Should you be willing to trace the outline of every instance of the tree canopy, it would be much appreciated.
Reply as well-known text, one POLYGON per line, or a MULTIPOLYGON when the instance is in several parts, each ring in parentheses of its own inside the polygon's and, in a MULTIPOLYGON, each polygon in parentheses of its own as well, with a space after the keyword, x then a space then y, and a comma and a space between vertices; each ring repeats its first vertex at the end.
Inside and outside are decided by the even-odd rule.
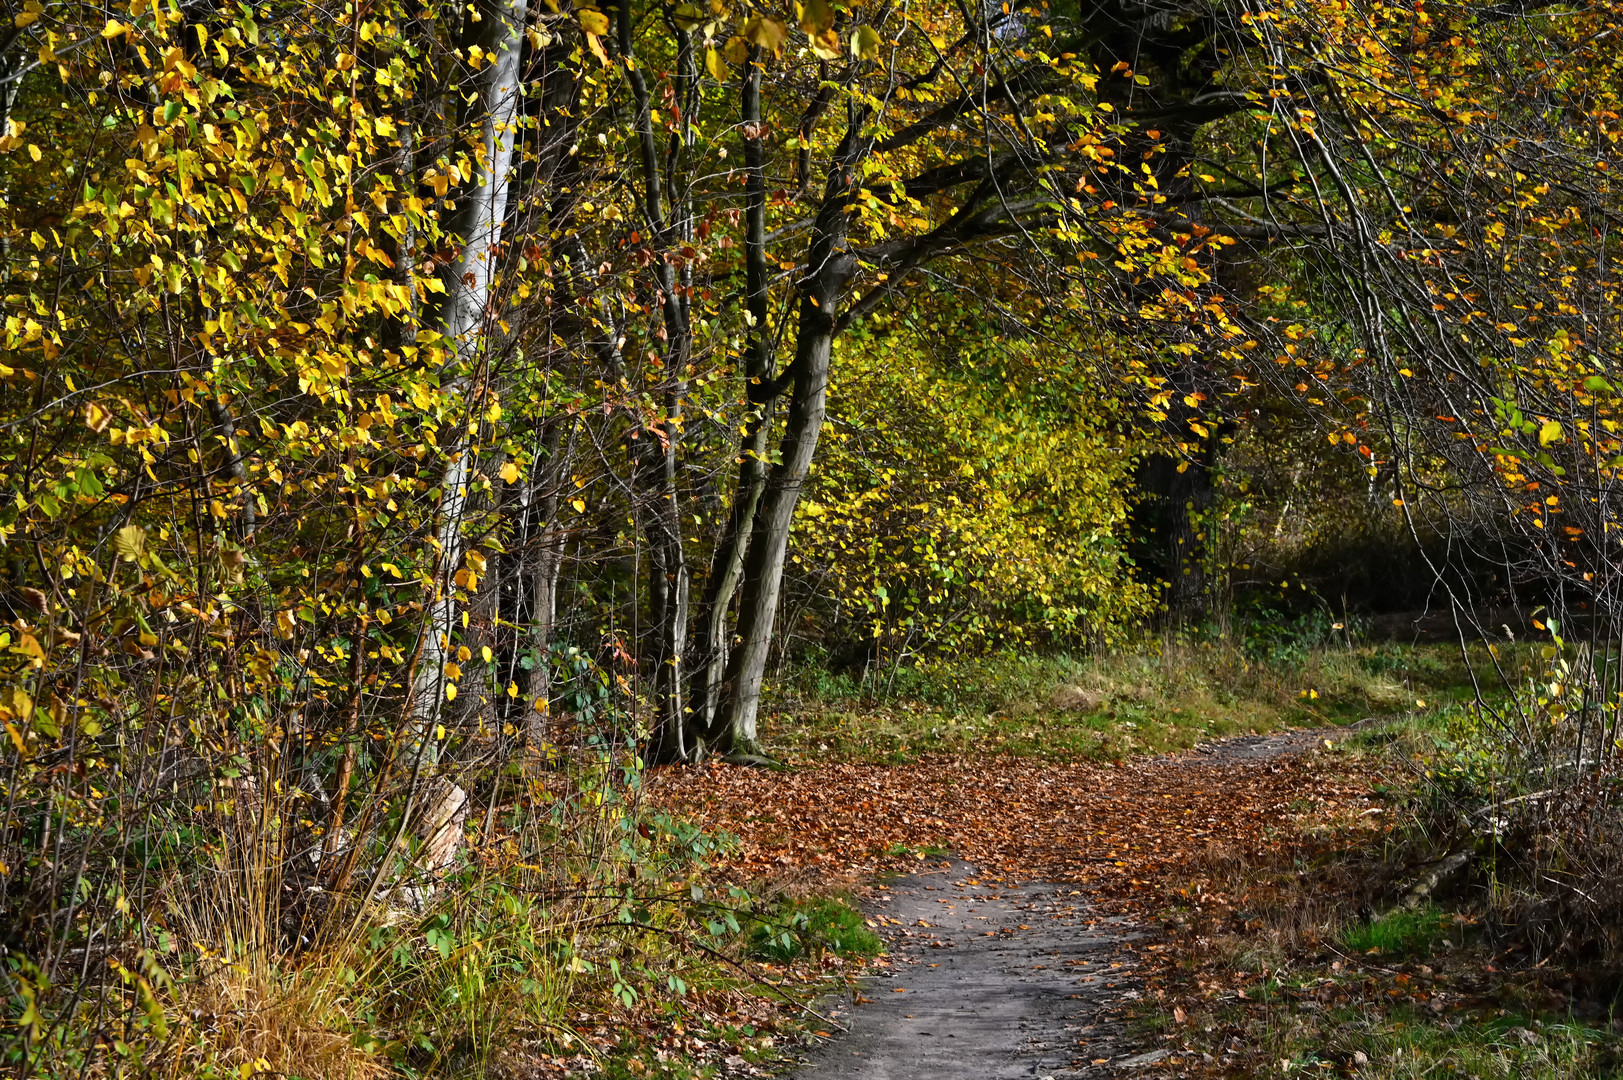
POLYGON ((105 910, 52 922, 75 858, 114 896, 130 887, 129 854, 154 813, 206 835, 248 803, 263 802, 276 872, 307 856, 324 888, 373 896, 457 856, 438 836, 497 806, 502 776, 544 767, 561 743, 594 738, 662 762, 760 758, 760 696, 774 660, 806 647, 850 665, 961 650, 1118 644, 1158 617, 1213 617, 1224 469, 1263 459, 1274 477, 1345 468, 1362 500, 1403 525, 1463 610, 1514 590, 1618 632, 1615 487, 1622 468, 1613 172, 1620 124, 1616 12, 1607 4, 1053 0, 1021 4, 588 0, 133 1, 124 7, 25 0, 0 32, 0 464, 6 808, 0 816, 0 908, 44 940, 49 969, 105 910))

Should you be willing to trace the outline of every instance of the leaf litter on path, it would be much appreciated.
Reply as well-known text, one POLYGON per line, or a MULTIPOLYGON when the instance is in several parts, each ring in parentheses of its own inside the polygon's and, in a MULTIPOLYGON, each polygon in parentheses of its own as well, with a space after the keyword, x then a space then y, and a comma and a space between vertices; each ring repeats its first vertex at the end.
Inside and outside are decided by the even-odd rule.
POLYGON ((961 1059, 986 1076, 1003 1075, 985 1056, 924 1054, 909 1024, 926 1015, 932 1028, 971 1014, 985 995, 976 983, 1008 979, 1011 968, 1023 969, 1013 984, 1063 976, 1072 993, 1069 1011, 1044 1013, 1040 1003, 1028 1007, 1030 1022, 1007 1029, 1001 1062, 1016 1073, 1041 1064, 1049 1075, 1079 1076, 1126 1067, 1182 1065, 1175 1048, 1144 1046, 1128 1033, 1128 1015, 1145 1000, 1148 973, 1174 961, 1163 938, 1154 933, 1156 911, 1173 885, 1216 850, 1248 858, 1295 841, 1300 821, 1354 817, 1370 804, 1370 780, 1344 761, 1312 753, 1323 733, 1299 733, 1225 743, 1179 756, 1106 764, 1045 762, 1008 756, 935 756, 909 764, 814 763, 781 772, 708 765, 659 771, 651 792, 663 806, 710 830, 739 836, 730 871, 742 879, 807 878, 849 887, 900 872, 907 876, 866 892, 865 908, 892 945, 889 977, 922 970, 927 975, 918 995, 854 994, 859 1030, 820 1052, 817 1076, 939 1074, 943 1060, 961 1059), (932 904, 956 908, 978 889, 980 901, 1010 908, 972 930, 930 910, 932 904), (1109 957, 1064 957, 1055 933, 1109 957), (1063 926, 1044 917, 1027 893, 1067 912, 1063 926), (960 972, 955 989, 939 977, 945 951, 960 972), (1095 928, 1108 919, 1113 929, 1102 937, 1095 928), (1052 1059, 1062 1043, 1070 1061, 1052 1059))
POLYGON ((710 830, 734 833, 741 841, 733 867, 743 876, 767 877, 791 871, 820 871, 833 880, 852 880, 913 864, 923 852, 947 851, 1001 877, 1085 884, 1105 895, 1128 895, 1162 881, 1212 846, 1264 849, 1304 810, 1328 816, 1369 805, 1368 785, 1349 775, 1345 765, 1308 754, 1209 761, 1198 753, 1108 765, 1045 762, 1009 757, 933 757, 903 765, 813 764, 782 772, 712 765, 662 770, 653 778, 652 795, 667 808, 710 830))

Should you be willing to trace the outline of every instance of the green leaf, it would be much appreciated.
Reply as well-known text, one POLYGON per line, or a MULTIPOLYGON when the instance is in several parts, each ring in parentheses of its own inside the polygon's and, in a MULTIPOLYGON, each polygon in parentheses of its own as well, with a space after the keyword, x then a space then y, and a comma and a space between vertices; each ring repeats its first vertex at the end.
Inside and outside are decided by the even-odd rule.
POLYGON ((878 53, 882 43, 880 36, 870 25, 865 24, 857 28, 851 39, 851 49, 852 55, 860 59, 878 53))

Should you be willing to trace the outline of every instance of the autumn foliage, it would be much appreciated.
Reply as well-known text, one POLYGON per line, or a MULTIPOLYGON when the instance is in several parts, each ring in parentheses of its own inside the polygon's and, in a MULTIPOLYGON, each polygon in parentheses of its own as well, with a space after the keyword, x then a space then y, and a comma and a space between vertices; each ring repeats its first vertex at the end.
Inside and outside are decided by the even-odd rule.
MULTIPOLYGON (((758 761, 760 701, 773 662, 798 649, 855 663, 1005 647, 1086 648, 1125 642, 1163 600, 1194 605, 1210 564, 1202 501, 1218 459, 1256 408, 1288 402, 1421 531, 1499 547, 1514 584, 1614 635, 1613 501, 1619 465, 1611 183, 1617 77, 1610 10, 1327 3, 946 5, 437 2, 43 4, 26 0, 0 35, 0 553, 4 557, 0 674, 0 943, 24 1061, 164 1047, 172 969, 222 956, 274 979, 299 957, 436 909, 451 877, 477 866, 543 891, 616 876, 680 829, 638 831, 637 776, 656 762, 758 761), (1158 563, 1133 565, 1134 510, 1153 495, 1168 508, 1158 563), (1165 463, 1166 491, 1140 492, 1150 458, 1165 463)), ((1545 756, 1609 762, 1617 718, 1616 664, 1594 677, 1540 677, 1509 728, 1545 756)))

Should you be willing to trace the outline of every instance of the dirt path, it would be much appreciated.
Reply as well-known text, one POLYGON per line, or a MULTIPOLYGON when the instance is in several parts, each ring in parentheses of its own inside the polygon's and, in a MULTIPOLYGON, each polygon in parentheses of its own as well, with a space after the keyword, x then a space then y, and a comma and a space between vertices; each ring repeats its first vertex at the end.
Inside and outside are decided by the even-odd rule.
POLYGON ((867 981, 858 993, 833 1005, 833 1017, 850 1029, 819 1046, 796 1075, 807 1080, 897 1080, 928 1077, 940 1080, 1013 1080, 1025 1077, 1076 1077, 1100 1072, 1100 1065, 1133 1056, 1115 1012, 1123 1001, 1138 998, 1131 959, 1120 946, 1144 936, 1128 919, 1102 916, 1073 889, 1050 885, 999 886, 988 882, 969 863, 943 862, 933 870, 896 880, 875 897, 869 911, 884 918, 893 963, 884 976, 867 981))
POLYGON ((1158 1061, 1166 1054, 1130 1035, 1124 1014, 1143 999, 1133 970, 1145 953, 1168 888, 1215 849, 1241 857, 1290 841, 1302 816, 1370 812, 1369 787, 1314 750, 1337 733, 1309 731, 1232 739, 1181 755, 1109 765, 1050 763, 1007 757, 927 759, 911 765, 814 765, 786 773, 706 768, 664 774, 655 796, 705 826, 738 834, 737 860, 747 877, 835 883, 889 882, 865 891, 864 907, 890 940, 890 966, 837 1007, 844 1030, 813 1050, 796 1076, 801 1080, 1012 1080, 1107 1075, 1158 1061))

